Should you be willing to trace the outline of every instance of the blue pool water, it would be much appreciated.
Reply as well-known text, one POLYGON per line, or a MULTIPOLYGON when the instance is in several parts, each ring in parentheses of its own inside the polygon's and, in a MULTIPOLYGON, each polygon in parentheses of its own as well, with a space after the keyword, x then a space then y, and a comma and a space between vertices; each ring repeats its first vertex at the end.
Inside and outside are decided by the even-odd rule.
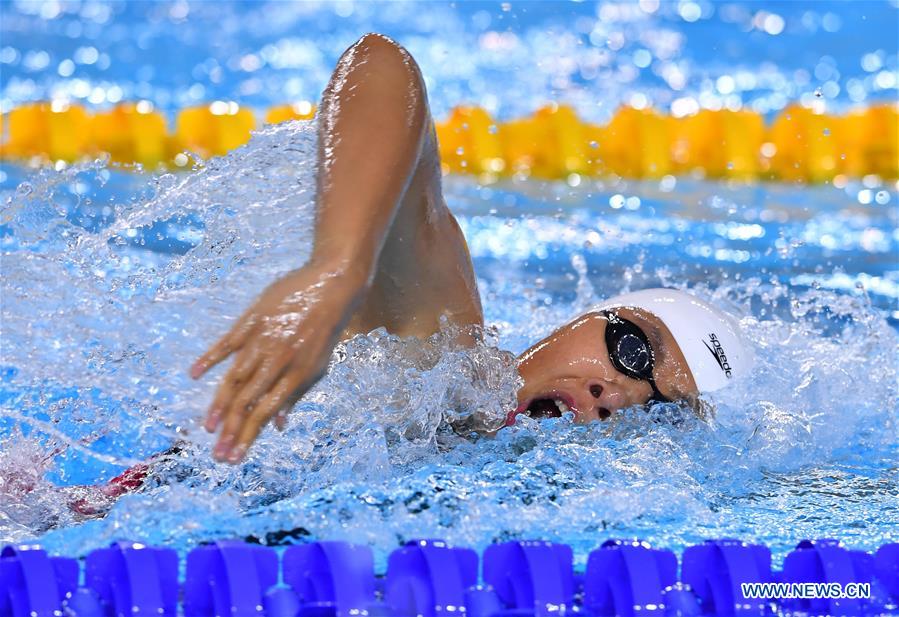
MULTIPOLYGON (((427 341, 401 340, 380 331, 349 341, 336 351, 330 373, 293 411, 287 433, 265 432, 246 464, 234 469, 209 462, 210 438, 197 425, 220 372, 195 384, 186 375, 187 366, 273 277, 301 263, 311 244, 314 126, 298 122, 266 130, 245 147, 194 172, 150 177, 94 164, 38 172, 7 164, 2 167, 2 372, 0 376, 0 542, 38 539, 51 550, 76 555, 120 537, 187 548, 208 539, 235 536, 278 542, 331 537, 366 542, 383 558, 400 540, 426 535, 478 548, 498 539, 540 537, 572 544, 579 560, 607 537, 639 537, 676 550, 705 537, 734 536, 769 544, 778 558, 804 537, 837 537, 866 550, 897 539, 899 521, 897 360, 899 283, 896 185, 872 177, 835 186, 735 185, 683 178, 656 181, 508 182, 482 188, 467 178, 446 178, 445 192, 470 244, 488 323, 485 343, 473 349, 453 348, 449 332, 427 341), (567 419, 521 422, 487 439, 474 430, 497 425, 515 398, 514 354, 605 296, 659 284, 688 288, 738 313, 759 361, 749 380, 707 398, 715 414, 703 422, 673 404, 626 411, 611 422, 580 426, 567 419), (187 445, 158 464, 145 491, 118 500, 103 519, 85 520, 65 504, 90 496, 81 486, 101 482, 177 440, 187 445)), ((416 12, 405 5, 378 13, 361 4, 345 19, 332 4, 311 9, 310 26, 363 18, 373 28, 416 12)), ((165 31, 190 39, 209 57, 233 52, 214 46, 201 17, 165 31)), ((112 12, 109 39, 127 48, 148 15, 112 12)), ((156 72, 146 79, 173 94, 188 88, 176 67, 141 56, 156 72)), ((874 28, 869 50, 848 49, 833 61, 852 80, 849 58, 864 82, 859 56, 889 45, 874 28)), ((693 34, 664 4, 663 16, 630 27, 693 34)), ((68 17, 41 18, 26 4, 14 4, 17 22, 61 29, 68 17)), ((431 26, 475 32, 477 10, 443 8, 455 20, 431 26)), ((337 50, 344 39, 299 33, 293 21, 291 37, 337 50)), ((803 38, 791 29, 804 15, 790 4, 782 12, 791 36, 817 41, 821 28, 803 38)), ((78 4, 84 30, 70 38, 82 47, 92 27, 84 13, 109 4, 78 4)), ((430 87, 436 107, 456 103, 456 91, 430 87)), ((558 18, 548 15, 518 27, 522 38, 558 18)), ((255 27, 256 5, 226 5, 255 27)), ((835 15, 847 29, 857 13, 822 4, 835 15)), ((32 43, 55 51, 66 31, 32 43)), ((526 83, 534 99, 554 92, 551 85, 526 83)), ((558 91, 574 98, 599 86, 587 84, 558 91)), ((220 44, 254 47, 256 39, 248 34, 220 44)), ((725 22, 712 15, 705 26, 725 37, 725 22)), ((33 87, 75 86, 51 75, 33 87)), ((4 70, 4 102, 17 93, 4 70)), ((492 20, 503 16, 503 9, 482 5, 492 20)), ((241 83, 223 78, 222 97, 241 83)), ((895 46, 880 61, 895 68, 895 46)), ((123 72, 109 81, 128 91, 123 72)), ((749 54, 746 70, 763 72, 749 54)), ((464 52, 487 63, 489 52, 464 52)))

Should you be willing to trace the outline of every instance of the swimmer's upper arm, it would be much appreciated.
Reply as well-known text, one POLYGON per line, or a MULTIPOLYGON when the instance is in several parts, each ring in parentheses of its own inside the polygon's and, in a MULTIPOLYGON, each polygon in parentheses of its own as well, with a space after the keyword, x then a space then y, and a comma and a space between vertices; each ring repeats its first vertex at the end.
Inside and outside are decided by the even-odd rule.
POLYGON ((480 300, 465 239, 443 199, 438 147, 428 106, 426 88, 418 66, 407 51, 386 37, 369 33, 344 54, 324 95, 320 125, 323 168, 319 178, 319 223, 316 234, 316 253, 326 259, 365 268, 370 286, 347 332, 365 332, 383 325, 396 334, 426 336, 439 329, 442 317, 457 325, 483 324, 480 300))
POLYGON ((318 180, 318 214, 313 261, 333 263, 343 267, 364 269, 369 283, 391 222, 416 165, 428 120, 420 74, 408 53, 382 35, 367 34, 343 54, 323 95, 319 124, 320 162, 318 180))

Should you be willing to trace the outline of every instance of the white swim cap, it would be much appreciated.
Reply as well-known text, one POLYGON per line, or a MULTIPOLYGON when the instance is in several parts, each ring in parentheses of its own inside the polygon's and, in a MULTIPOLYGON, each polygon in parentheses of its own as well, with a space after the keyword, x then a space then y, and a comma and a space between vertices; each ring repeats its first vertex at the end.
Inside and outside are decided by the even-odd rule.
POLYGON ((714 391, 725 386, 734 379, 748 374, 753 362, 751 350, 743 338, 736 320, 711 304, 685 292, 664 288, 654 288, 620 295, 603 302, 596 310, 620 307, 629 307, 643 309, 658 317, 670 331, 684 356, 697 386, 700 392, 714 391))

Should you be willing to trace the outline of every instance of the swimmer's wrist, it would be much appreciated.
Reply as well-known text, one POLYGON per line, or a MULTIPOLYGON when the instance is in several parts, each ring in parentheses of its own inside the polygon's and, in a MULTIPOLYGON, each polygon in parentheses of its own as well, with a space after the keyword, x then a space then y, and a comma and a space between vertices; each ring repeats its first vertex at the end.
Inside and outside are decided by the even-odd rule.
POLYGON ((358 255, 350 252, 322 252, 314 251, 307 266, 326 274, 330 277, 338 279, 354 288, 362 289, 370 285, 372 268, 365 259, 358 255))

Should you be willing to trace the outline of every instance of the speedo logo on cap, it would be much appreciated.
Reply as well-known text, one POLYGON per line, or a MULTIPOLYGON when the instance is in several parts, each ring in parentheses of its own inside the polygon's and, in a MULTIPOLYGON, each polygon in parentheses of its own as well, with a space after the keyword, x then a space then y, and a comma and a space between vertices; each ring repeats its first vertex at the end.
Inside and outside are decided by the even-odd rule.
POLYGON ((727 357, 719 340, 714 333, 709 333, 710 342, 702 341, 712 355, 722 370, 728 378, 732 378, 732 370, 728 362, 727 357))

